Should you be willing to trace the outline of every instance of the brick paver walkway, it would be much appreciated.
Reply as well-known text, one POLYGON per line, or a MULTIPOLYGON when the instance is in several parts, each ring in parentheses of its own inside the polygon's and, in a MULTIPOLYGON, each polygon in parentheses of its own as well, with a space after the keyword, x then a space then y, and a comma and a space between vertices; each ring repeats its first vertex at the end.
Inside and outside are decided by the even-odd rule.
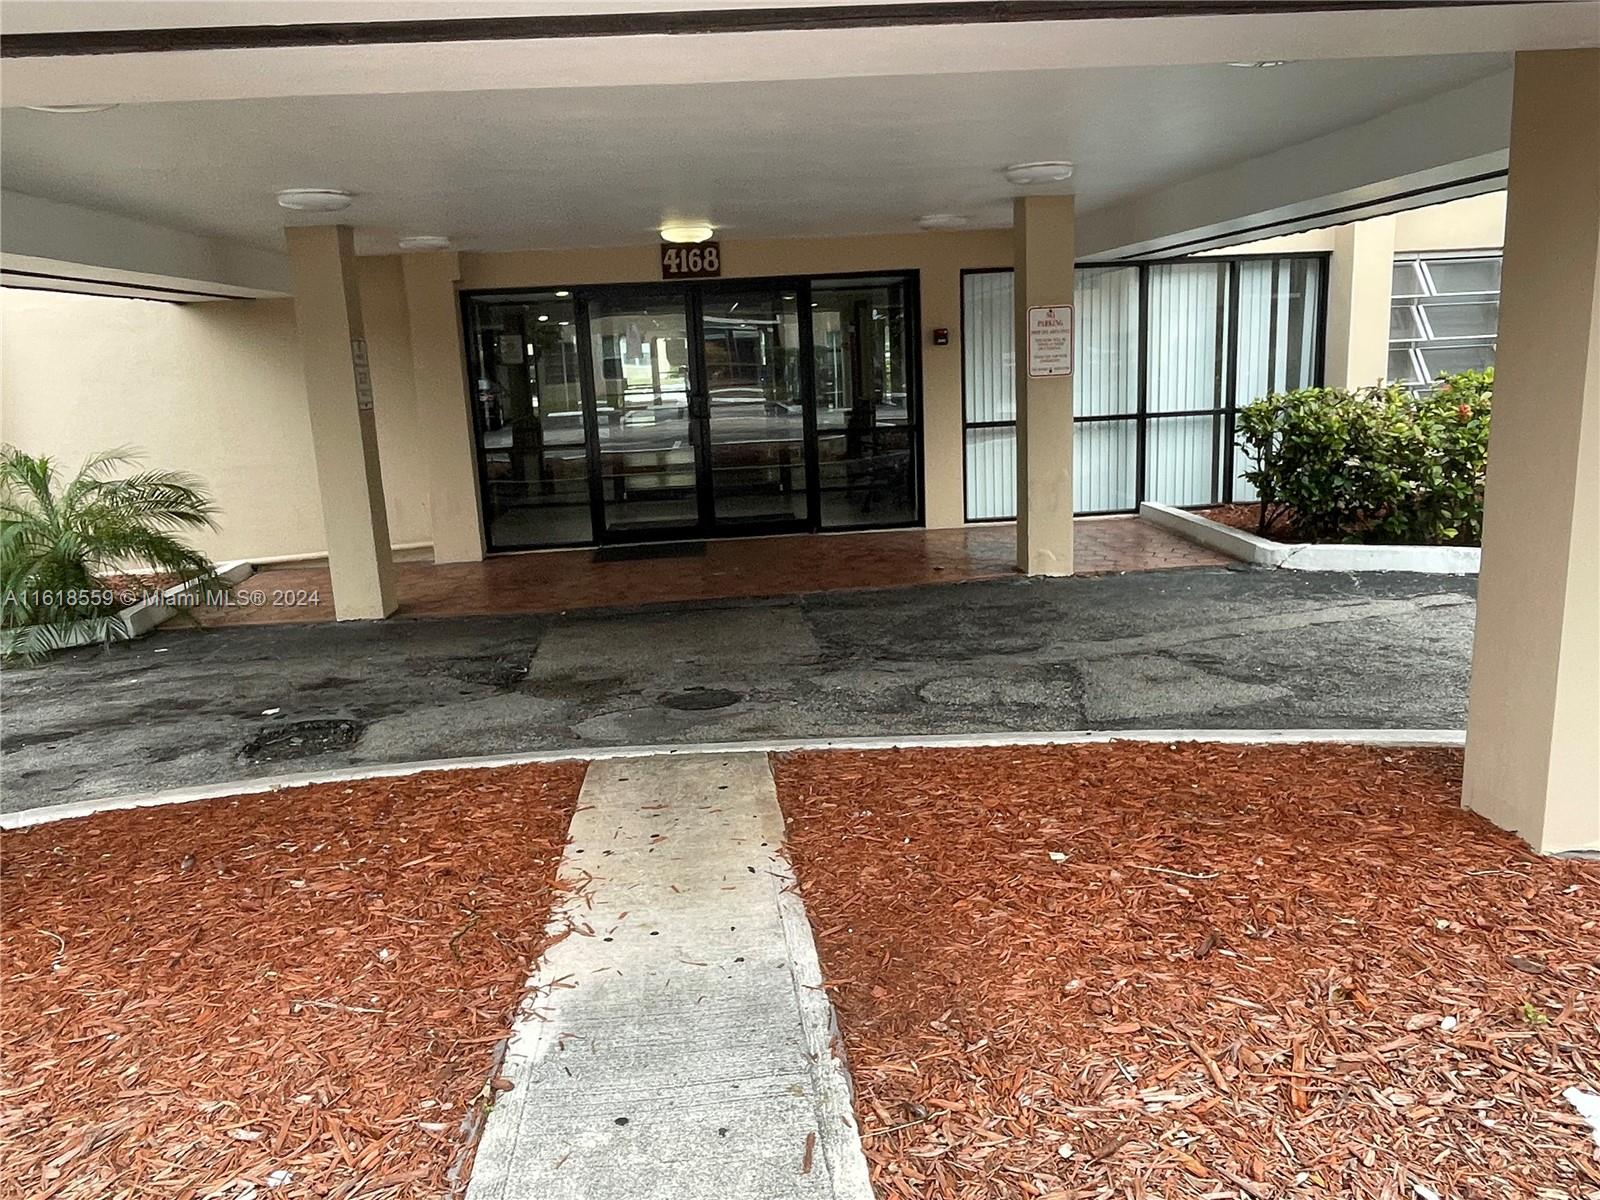
MULTIPOLYGON (((449 564, 402 562, 395 567, 401 616, 497 615, 915 585, 1005 577, 1015 572, 1015 527, 1009 523, 940 530, 904 530, 848 534, 734 539, 706 542, 703 555, 597 562, 591 549, 496 556, 479 563, 449 564)), ((1232 561, 1133 517, 1080 519, 1076 524, 1075 565, 1080 575, 1225 565, 1232 561)), ((241 586, 235 607, 196 610, 205 626, 330 621, 334 616, 326 563, 266 567, 241 586)))

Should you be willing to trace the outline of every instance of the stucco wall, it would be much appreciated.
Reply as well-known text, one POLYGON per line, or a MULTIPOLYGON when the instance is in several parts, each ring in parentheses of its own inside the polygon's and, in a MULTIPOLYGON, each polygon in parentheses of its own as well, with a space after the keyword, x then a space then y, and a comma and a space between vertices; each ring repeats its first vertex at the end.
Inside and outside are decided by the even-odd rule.
MULTIPOLYGON (((292 301, 248 300, 183 305, 9 289, 0 289, 0 438, 30 453, 55 456, 72 469, 92 452, 119 446, 142 448, 148 466, 189 470, 204 478, 221 508, 218 532, 197 535, 193 541, 216 559, 321 554, 324 541, 292 301)), ((362 263, 362 289, 374 375, 379 435, 392 537, 400 546, 429 540, 426 488, 407 483, 422 478, 424 460, 416 437, 405 309, 397 259, 370 259, 362 263)))

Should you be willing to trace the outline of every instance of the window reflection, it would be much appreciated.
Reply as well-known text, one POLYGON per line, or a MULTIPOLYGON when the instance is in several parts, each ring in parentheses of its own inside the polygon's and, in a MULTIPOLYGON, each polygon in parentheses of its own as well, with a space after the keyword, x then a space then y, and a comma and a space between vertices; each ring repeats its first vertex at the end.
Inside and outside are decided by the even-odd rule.
POLYGON ((725 281, 687 286, 633 285, 470 295, 465 302, 471 391, 488 547, 505 550, 730 533, 913 524, 918 518, 918 457, 913 276, 884 275, 817 280, 725 281))
POLYGON ((680 294, 618 293, 617 297, 599 296, 589 301, 605 525, 610 532, 694 526, 699 516, 695 444, 691 436, 688 322, 683 298, 680 294))
POLYGON ((812 292, 812 309, 818 453, 821 500, 820 524, 825 528, 906 523, 916 520, 915 414, 912 399, 909 288, 905 279, 885 280, 815 281, 812 292))
POLYGON ((592 540, 578 344, 573 301, 549 294, 473 303, 470 336, 474 378, 473 395, 490 548, 583 543, 592 540))
POLYGON ((703 348, 710 435, 710 466, 714 520, 720 526, 747 524, 783 525, 803 522, 808 514, 805 478, 805 426, 801 375, 800 324, 797 292, 768 289, 706 292, 702 301, 703 348))

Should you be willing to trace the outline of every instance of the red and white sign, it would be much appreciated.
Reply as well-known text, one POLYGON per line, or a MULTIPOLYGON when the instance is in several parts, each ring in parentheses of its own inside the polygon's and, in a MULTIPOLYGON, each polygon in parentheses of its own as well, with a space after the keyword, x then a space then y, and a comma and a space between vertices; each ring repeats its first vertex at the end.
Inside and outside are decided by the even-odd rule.
POLYGON ((1028 375, 1032 378, 1046 378, 1072 375, 1074 351, 1073 332, 1073 309, 1071 305, 1029 307, 1027 313, 1027 349, 1028 375))

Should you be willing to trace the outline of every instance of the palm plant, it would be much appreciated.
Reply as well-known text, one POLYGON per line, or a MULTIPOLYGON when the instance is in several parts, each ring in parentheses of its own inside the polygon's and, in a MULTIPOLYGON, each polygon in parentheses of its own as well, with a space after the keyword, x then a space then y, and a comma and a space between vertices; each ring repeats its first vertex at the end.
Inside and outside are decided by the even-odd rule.
POLYGON ((49 457, 28 455, 11 446, 0 447, 0 645, 6 657, 32 661, 53 650, 85 640, 107 641, 128 635, 114 590, 104 583, 107 577, 139 566, 205 587, 217 582, 214 563, 175 536, 184 529, 214 528, 215 508, 200 480, 185 472, 150 470, 115 478, 117 468, 137 463, 139 456, 125 448, 92 455, 69 481, 58 478, 57 466, 49 457))

